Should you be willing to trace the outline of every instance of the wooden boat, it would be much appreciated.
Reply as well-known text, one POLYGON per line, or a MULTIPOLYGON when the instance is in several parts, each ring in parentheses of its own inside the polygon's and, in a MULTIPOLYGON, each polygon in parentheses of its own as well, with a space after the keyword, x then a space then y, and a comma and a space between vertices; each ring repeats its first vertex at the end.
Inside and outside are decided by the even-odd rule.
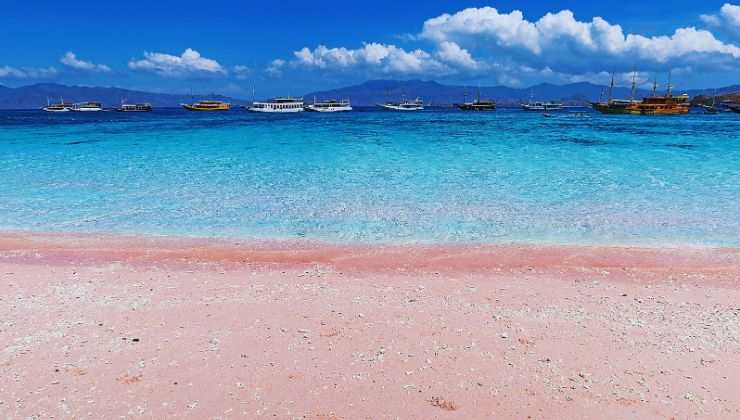
POLYGON ((653 89, 653 95, 643 98, 642 102, 637 102, 629 105, 625 108, 628 114, 637 115, 664 116, 688 114, 690 109, 689 95, 685 94, 676 96, 672 95, 672 86, 670 80, 670 74, 666 94, 662 96, 656 95, 657 85, 657 81, 654 82, 653 89))
POLYGON ((231 104, 225 102, 219 101, 213 101, 207 100, 205 101, 201 101, 191 104, 181 104, 181 106, 187 110, 192 111, 227 111, 231 109, 231 104))
POLYGON ((592 102, 591 104, 593 109, 604 114, 629 114, 628 106, 639 102, 633 98, 635 98, 636 88, 636 73, 633 72, 632 89, 632 94, 630 99, 613 99, 614 77, 614 73, 612 73, 608 96, 608 100, 605 102, 601 100, 598 102, 592 102))
POLYGON ((626 108, 627 114, 640 115, 662 116, 688 114, 690 109, 689 96, 685 94, 673 97, 670 93, 664 96, 652 96, 644 98, 641 102, 628 105, 626 108))
POLYGON ((461 104, 455 104, 456 107, 463 111, 496 111, 496 102, 492 100, 481 99, 480 90, 478 88, 478 93, 476 99, 470 102, 465 101, 461 104))
POLYGON ((70 103, 65 103, 61 98, 59 103, 54 104, 50 103, 50 99, 47 99, 47 106, 42 108, 43 111, 50 112, 70 112, 73 105, 70 103))

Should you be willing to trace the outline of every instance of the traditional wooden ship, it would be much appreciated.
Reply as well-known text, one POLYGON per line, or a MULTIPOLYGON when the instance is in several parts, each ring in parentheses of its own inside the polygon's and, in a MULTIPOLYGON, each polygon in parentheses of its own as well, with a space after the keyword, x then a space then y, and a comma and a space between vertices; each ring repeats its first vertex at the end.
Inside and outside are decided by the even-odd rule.
POLYGON ((639 102, 635 99, 636 89, 636 73, 633 73, 632 88, 632 93, 630 99, 613 99, 614 79, 614 72, 612 74, 607 101, 594 102, 591 104, 593 109, 602 113, 609 114, 629 114, 628 107, 639 102))
POLYGON ((477 98, 474 100, 469 102, 466 100, 460 104, 455 104, 455 106, 461 110, 466 111, 496 111, 496 102, 492 100, 482 99, 481 100, 480 89, 478 89, 477 98))
POLYGON ((672 93, 672 86, 669 73, 669 79, 666 94, 662 96, 656 94, 657 86, 657 81, 654 82, 652 95, 644 98, 639 102, 634 103, 627 106, 626 110, 628 114, 637 115, 664 116, 689 114, 690 106, 689 96, 686 94, 675 96, 672 93))

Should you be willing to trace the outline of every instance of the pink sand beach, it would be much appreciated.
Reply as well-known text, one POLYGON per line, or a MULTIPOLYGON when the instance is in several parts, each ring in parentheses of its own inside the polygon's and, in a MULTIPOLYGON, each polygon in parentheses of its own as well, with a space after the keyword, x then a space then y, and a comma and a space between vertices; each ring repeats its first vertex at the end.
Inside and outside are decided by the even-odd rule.
POLYGON ((0 418, 34 418, 333 419, 595 419, 673 418, 740 419, 740 250, 707 248, 629 248, 511 245, 491 246, 356 246, 301 242, 254 242, 171 238, 12 233, 0 233, 0 418))

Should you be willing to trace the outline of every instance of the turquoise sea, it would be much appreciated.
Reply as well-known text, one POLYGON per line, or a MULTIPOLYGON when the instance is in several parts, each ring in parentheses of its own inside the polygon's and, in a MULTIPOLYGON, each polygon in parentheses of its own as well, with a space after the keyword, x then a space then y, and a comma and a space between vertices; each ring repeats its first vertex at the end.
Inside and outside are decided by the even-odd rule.
POLYGON ((510 242, 655 245, 660 244, 740 245, 740 114, 692 115, 685 117, 577 116, 566 111, 548 119, 539 114, 504 109, 484 114, 444 110, 404 113, 370 110, 341 114, 257 115, 235 110, 227 113, 192 113, 173 108, 146 114, 123 114, 114 112, 49 114, 38 111, 0 111, 0 230, 133 233, 246 238, 299 238, 346 242, 510 242))

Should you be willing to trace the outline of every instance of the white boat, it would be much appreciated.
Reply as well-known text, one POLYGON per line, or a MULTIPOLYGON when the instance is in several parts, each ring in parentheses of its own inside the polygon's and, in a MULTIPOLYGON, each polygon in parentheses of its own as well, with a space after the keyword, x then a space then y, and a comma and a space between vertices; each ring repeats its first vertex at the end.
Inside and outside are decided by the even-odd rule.
POLYGON ((535 101, 531 101, 528 103, 520 105, 526 111, 555 111, 562 110, 563 108, 562 104, 558 102, 551 101, 547 102, 535 101))
POLYGON ((412 101, 407 100, 403 100, 399 103, 392 102, 388 102, 378 105, 385 109, 397 111, 419 111, 424 109, 422 99, 418 98, 412 101))
POLYGON ((252 106, 248 107, 247 110, 251 112, 272 113, 289 113, 304 112, 304 102, 302 98, 284 97, 277 97, 271 100, 262 102, 253 102, 252 106))
POLYGON ((123 103, 116 111, 123 112, 151 112, 153 108, 152 108, 151 104, 147 103, 133 104, 127 104, 123 103))
POLYGON ((76 103, 72 105, 71 110, 77 112, 95 112, 103 110, 101 103, 97 102, 83 102, 81 103, 76 103))
POLYGON ((343 112, 352 111, 353 109, 349 100, 330 100, 318 101, 314 98, 313 104, 310 104, 305 107, 306 111, 319 112, 343 112))
POLYGON ((47 100, 47 106, 42 108, 43 111, 50 112, 68 112, 71 110, 72 104, 64 103, 63 99, 60 99, 60 102, 55 104, 51 104, 48 98, 47 100))

